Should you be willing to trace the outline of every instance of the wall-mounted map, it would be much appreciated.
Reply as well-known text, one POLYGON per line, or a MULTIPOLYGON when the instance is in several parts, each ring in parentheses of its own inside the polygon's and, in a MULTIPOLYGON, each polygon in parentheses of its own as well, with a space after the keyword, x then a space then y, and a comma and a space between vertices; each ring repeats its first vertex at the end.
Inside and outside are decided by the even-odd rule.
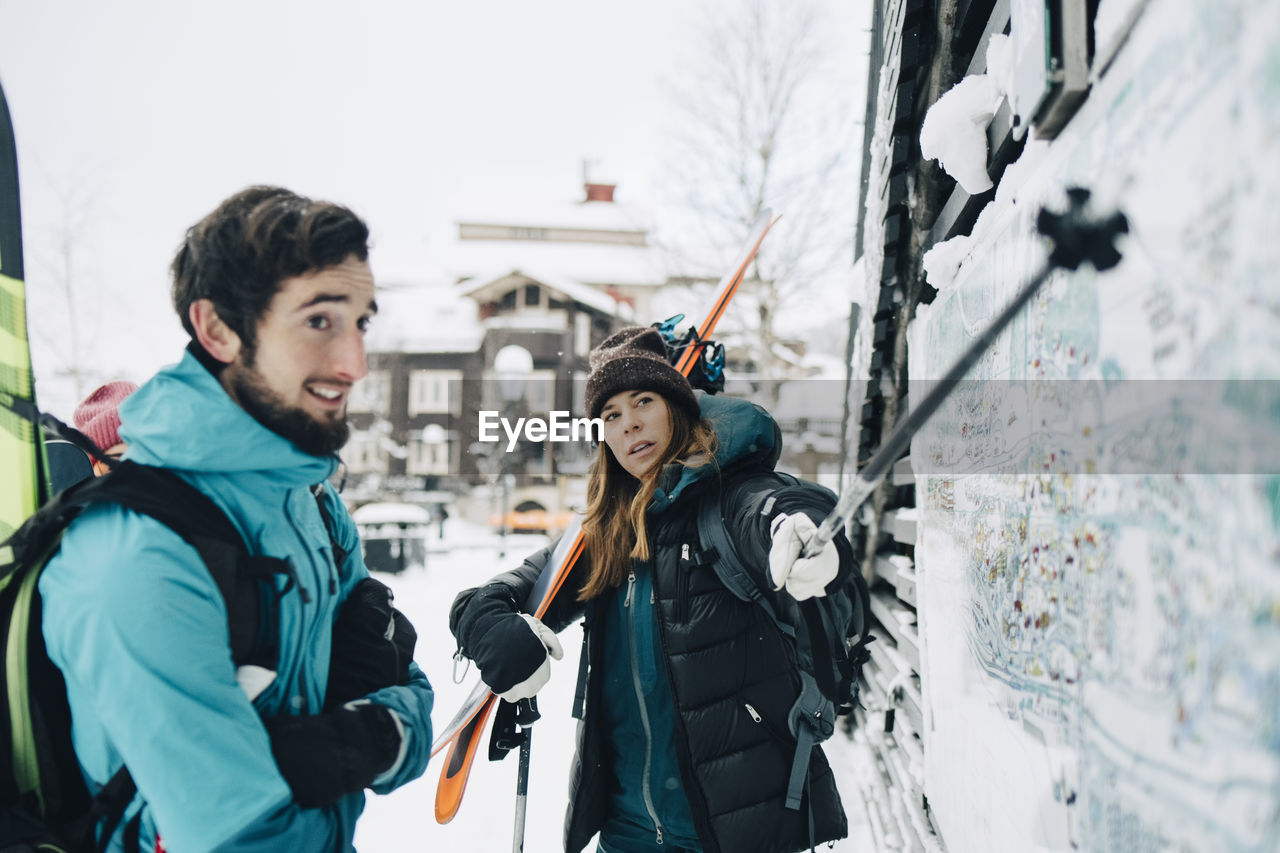
POLYGON ((1123 262, 1114 272, 1057 274, 911 445, 922 515, 917 552, 926 713, 926 792, 949 850, 1270 851, 1280 849, 1280 35, 1280 8, 1268 0, 1147 2, 1133 31, 1066 130, 1053 142, 1031 141, 974 228, 972 249, 954 281, 913 324, 910 347, 913 384, 937 377, 1044 260, 1033 222, 1041 204, 1062 206, 1065 186, 1086 185, 1103 205, 1121 206, 1132 224, 1123 262))

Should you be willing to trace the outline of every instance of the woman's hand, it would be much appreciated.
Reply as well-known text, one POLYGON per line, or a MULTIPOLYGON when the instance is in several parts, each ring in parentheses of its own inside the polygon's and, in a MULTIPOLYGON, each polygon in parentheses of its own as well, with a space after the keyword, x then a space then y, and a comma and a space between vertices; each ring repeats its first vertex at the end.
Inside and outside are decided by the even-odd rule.
POLYGON ((541 662, 537 669, 526 678, 508 689, 498 694, 501 699, 512 703, 533 697, 549 680, 551 659, 560 660, 563 656, 563 649, 554 632, 531 614, 519 614, 544 648, 541 662))
POLYGON ((805 545, 816 533, 818 526, 804 513, 784 514, 774 517, 771 526, 772 543, 769 554, 770 575, 775 591, 784 588, 798 601, 825 595, 825 587, 836 577, 839 567, 839 556, 834 542, 828 542, 823 550, 815 557, 803 559, 799 556, 805 545))

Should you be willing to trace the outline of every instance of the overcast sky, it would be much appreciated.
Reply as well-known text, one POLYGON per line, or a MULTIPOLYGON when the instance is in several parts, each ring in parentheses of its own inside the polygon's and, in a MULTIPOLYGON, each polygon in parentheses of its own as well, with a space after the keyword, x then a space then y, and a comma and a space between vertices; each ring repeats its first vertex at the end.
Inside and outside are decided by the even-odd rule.
MULTIPOLYGON (((184 230, 227 195, 251 183, 272 183, 348 204, 369 221, 375 243, 372 263, 381 280, 429 275, 434 251, 451 237, 450 224, 459 213, 578 199, 585 157, 597 161, 596 176, 619 182, 618 199, 662 210, 663 156, 673 128, 671 88, 686 85, 699 48, 696 25, 707 13, 732 14, 737 0, 415 2, 310 0, 201 3, 143 0, 117 2, 0 0, 0 79, 15 123, 22 195, 31 326, 41 400, 57 413, 62 403, 49 353, 69 340, 64 297, 56 292, 65 265, 64 238, 70 238, 72 274, 87 311, 81 312, 82 357, 102 371, 139 380, 176 357, 184 340, 167 302, 167 264, 184 230)), ((865 45, 867 0, 826 0, 826 29, 833 45, 865 45)), ((866 50, 850 49, 831 79, 833 91, 846 96, 866 50)))

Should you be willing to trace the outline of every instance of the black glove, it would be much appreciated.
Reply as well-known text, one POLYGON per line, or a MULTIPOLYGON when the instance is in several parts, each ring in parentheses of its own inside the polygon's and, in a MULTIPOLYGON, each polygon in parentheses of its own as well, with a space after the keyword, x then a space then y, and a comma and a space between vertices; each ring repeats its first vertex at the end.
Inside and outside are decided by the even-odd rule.
POLYGON ((399 754, 402 736, 390 710, 376 703, 367 702, 314 715, 298 716, 280 716, 264 720, 271 741, 272 751, 279 770, 293 792, 294 800, 302 807, 322 807, 334 803, 344 795, 366 788, 381 774, 390 769, 399 754))
POLYGON ((373 578, 365 578, 355 585, 334 622, 325 710, 333 709, 385 687, 407 684, 417 636, 410 621, 392 606, 393 595, 389 588, 373 578))
POLYGON ((460 593, 453 606, 450 627, 463 654, 475 662, 480 670, 484 681, 495 694, 502 694, 529 678, 546 662, 549 649, 521 615, 508 587, 500 583, 490 583, 485 586, 460 593))

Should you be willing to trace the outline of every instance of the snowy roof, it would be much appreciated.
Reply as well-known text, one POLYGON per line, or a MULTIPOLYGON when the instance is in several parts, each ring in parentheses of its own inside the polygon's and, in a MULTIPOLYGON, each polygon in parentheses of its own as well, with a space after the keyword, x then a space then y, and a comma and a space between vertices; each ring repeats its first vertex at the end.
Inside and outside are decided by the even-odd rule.
POLYGON ((649 210, 639 206, 616 202, 602 202, 564 201, 556 204, 535 206, 512 204, 500 208, 488 207, 482 212, 457 216, 458 224, 479 224, 524 227, 581 229, 638 232, 649 232, 654 226, 649 210))
POLYGON ((481 346, 484 330, 478 315, 478 304, 458 293, 454 284, 419 284, 381 286, 376 296, 380 310, 371 325, 366 341, 367 349, 372 352, 396 351, 425 353, 438 352, 474 352, 481 346))
POLYGON ((528 240, 459 240, 448 249, 444 267, 456 279, 473 278, 483 271, 506 270, 539 270, 542 275, 596 285, 658 286, 667 280, 669 270, 664 254, 651 246, 528 240))
POLYGON ((425 507, 414 504, 387 502, 365 504, 351 513, 352 519, 359 524, 408 523, 429 523, 432 519, 431 514, 425 507))
POLYGON ((458 293, 481 301, 502 296, 506 291, 517 285, 512 278, 536 282, 570 299, 609 315, 615 315, 618 310, 618 303, 609 295, 588 285, 564 277, 523 268, 495 274, 481 275, 458 284, 458 293))

